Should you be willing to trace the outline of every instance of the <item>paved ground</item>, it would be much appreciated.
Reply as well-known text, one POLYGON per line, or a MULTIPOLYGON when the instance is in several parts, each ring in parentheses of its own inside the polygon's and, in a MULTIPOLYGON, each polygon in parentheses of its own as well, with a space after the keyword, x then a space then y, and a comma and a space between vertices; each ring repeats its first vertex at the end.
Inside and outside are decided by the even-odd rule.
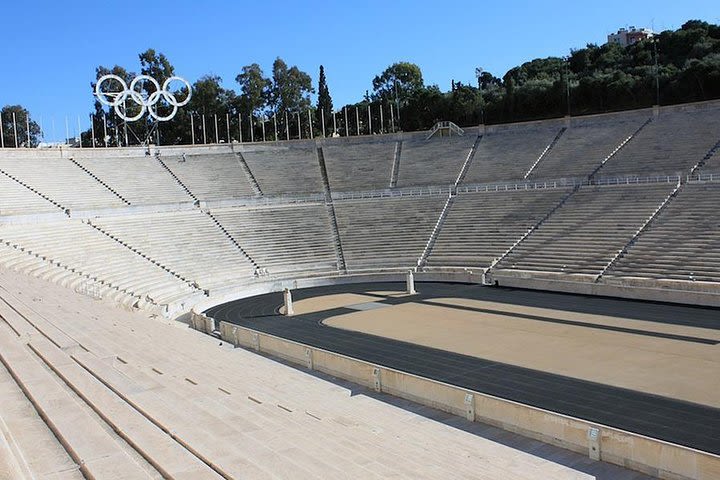
POLYGON ((401 284, 362 284, 304 289, 293 292, 299 314, 290 318, 276 314, 283 295, 276 293, 236 301, 208 310, 209 315, 272 334, 430 378, 710 452, 720 453, 720 375, 720 311, 715 309, 511 289, 489 288, 457 284, 421 283, 419 296, 391 294, 405 287, 401 284))

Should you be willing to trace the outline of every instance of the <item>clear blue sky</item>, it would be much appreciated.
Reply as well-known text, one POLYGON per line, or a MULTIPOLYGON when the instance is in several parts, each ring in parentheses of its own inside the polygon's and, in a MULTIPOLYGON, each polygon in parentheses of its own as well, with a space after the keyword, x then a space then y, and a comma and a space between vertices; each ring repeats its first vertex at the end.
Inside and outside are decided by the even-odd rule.
POLYGON ((676 28, 690 18, 720 23, 720 11, 717 0, 650 1, 638 0, 485 2, 481 1, 367 1, 363 2, 297 1, 153 1, 127 4, 102 0, 43 0, 35 2, 5 2, 2 8, 0 50, 0 105, 23 104, 36 119, 42 117, 47 131, 52 116, 61 132, 65 116, 86 118, 93 102, 90 87, 96 65, 121 65, 133 71, 139 70, 138 53, 151 47, 167 55, 179 74, 192 82, 208 72, 222 77, 225 87, 234 88, 234 78, 242 66, 257 61, 267 73, 277 56, 311 74, 316 87, 318 65, 325 65, 330 91, 336 106, 359 100, 376 74, 395 61, 411 61, 421 66, 426 83, 449 89, 451 79, 473 83, 476 65, 500 77, 511 67, 534 58, 564 54, 589 42, 603 43, 608 33, 626 25, 653 27, 657 30, 676 28))

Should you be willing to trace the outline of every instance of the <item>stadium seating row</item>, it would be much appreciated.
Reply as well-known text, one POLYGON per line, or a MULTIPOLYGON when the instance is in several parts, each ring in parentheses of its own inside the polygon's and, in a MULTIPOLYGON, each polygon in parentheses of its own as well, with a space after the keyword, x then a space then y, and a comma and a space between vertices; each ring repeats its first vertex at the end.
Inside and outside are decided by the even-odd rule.
MULTIPOLYGON (((95 288, 100 296, 114 296, 123 303, 167 304, 251 282, 263 276, 278 278, 340 272, 329 208, 319 203, 220 208, 208 213, 196 209, 191 211, 95 217, 85 221, 71 219, 33 224, 0 224, 0 264, 80 290, 95 288)), ((720 183, 687 183, 637 238, 637 233, 676 189, 677 183, 642 184, 569 187, 461 193, 453 197, 426 264, 428 268, 487 268, 499 261, 495 269, 563 274, 576 281, 595 281, 598 275, 714 282, 720 281, 720 258, 716 253, 718 219, 714 207, 720 199, 720 183)), ((348 272, 415 268, 448 197, 441 195, 335 201, 339 240, 348 272)))
MULTIPOLYGON (((110 150, 87 151, 53 156, 14 151, 0 156, 0 215, 54 211, 58 208, 81 211, 137 205, 219 200, 250 197, 261 194, 268 196, 320 193, 324 190, 316 147, 323 148, 330 189, 334 192, 378 190, 390 188, 394 165, 397 170, 397 187, 453 185, 477 137, 470 129, 464 137, 426 139, 416 134, 390 135, 347 140, 327 139, 317 142, 284 142, 280 144, 228 146, 203 153, 202 147, 172 150, 159 160, 149 156, 130 157, 110 150)), ((463 183, 472 184, 565 178, 585 178, 594 173, 602 177, 668 175, 690 172, 720 140, 720 104, 712 104, 662 111, 657 116, 647 110, 574 119, 488 127, 481 135, 463 183)), ((706 171, 717 167, 719 161, 716 156, 707 162, 706 171)))
MULTIPOLYGON (((21 472, 4 468, 7 478, 119 479, 142 478, 203 479, 240 478, 266 479, 281 478, 446 478, 448 470, 467 478, 498 478, 521 480, 530 476, 561 479, 578 478, 579 472, 617 477, 638 474, 599 462, 589 465, 585 455, 542 444, 480 423, 464 422, 462 430, 436 412, 399 399, 377 398, 285 365, 195 331, 149 320, 146 315, 122 311, 32 280, 0 271, 0 317, 0 402, 2 406, 3 434, 23 456, 21 472), (543 459, 532 452, 543 447, 543 459), (41 296, 42 302, 29 300, 41 296)), ((12 453, 3 457, 3 468, 14 458, 12 453)))
POLYGON ((660 112, 641 111, 562 121, 557 120, 488 128, 483 134, 427 140, 418 134, 261 145, 223 147, 195 155, 177 147, 155 156, 109 157, 102 152, 77 152, 72 159, 32 151, 0 153, 0 264, 97 296, 110 297, 128 306, 174 305, 261 279, 413 268, 469 268, 562 275, 568 280, 598 282, 601 277, 694 282, 719 282, 720 259, 714 252, 719 225, 712 206, 720 199, 718 182, 685 181, 692 168, 708 173, 718 161, 715 148, 720 138, 720 105, 714 103, 660 112), (420 192, 416 187, 452 185, 473 151, 461 188, 420 192), (354 198, 341 192, 370 192, 374 198, 354 198), (634 173, 619 184, 602 178, 634 173), (645 183, 634 177, 661 175, 645 183), (327 172, 327 185, 323 181, 321 165, 327 172), (53 220, 38 214, 55 214, 53 220))

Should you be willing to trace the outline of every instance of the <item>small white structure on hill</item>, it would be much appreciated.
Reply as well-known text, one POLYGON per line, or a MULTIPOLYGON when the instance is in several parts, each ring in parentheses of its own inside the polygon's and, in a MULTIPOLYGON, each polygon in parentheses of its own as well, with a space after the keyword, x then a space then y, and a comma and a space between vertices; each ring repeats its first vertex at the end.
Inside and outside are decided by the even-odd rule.
POLYGON ((630 26, 629 28, 621 28, 615 33, 609 34, 607 38, 607 43, 609 44, 613 43, 618 44, 624 47, 635 44, 639 41, 644 40, 648 38, 652 38, 655 34, 651 29, 643 28, 638 28, 634 26, 630 26))

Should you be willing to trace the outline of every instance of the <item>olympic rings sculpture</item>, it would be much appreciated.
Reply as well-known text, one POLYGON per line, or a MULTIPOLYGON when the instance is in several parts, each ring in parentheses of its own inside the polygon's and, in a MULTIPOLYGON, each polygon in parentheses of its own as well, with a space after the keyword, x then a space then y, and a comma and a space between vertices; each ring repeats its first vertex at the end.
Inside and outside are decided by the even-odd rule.
POLYGON ((114 109, 117 115, 122 119, 129 122, 136 121, 143 117, 146 112, 157 121, 169 121, 176 115, 178 108, 184 106, 190 101, 192 94, 191 84, 181 77, 173 76, 164 81, 161 89, 158 81, 153 77, 146 75, 138 75, 131 81, 129 86, 121 77, 113 74, 107 74, 99 78, 95 86, 95 95, 101 103, 114 109), (179 101, 169 89, 169 85, 174 81, 178 81, 182 83, 187 91, 186 99, 179 101), (137 115, 127 116, 126 100, 131 100, 141 108, 137 115), (158 113, 158 105, 161 99, 173 108, 168 115, 163 116, 158 113), (148 94, 137 90, 138 85, 142 82, 150 82, 155 90, 148 94), (121 86, 121 91, 109 91, 103 90, 103 84, 110 84, 113 80, 121 86))

